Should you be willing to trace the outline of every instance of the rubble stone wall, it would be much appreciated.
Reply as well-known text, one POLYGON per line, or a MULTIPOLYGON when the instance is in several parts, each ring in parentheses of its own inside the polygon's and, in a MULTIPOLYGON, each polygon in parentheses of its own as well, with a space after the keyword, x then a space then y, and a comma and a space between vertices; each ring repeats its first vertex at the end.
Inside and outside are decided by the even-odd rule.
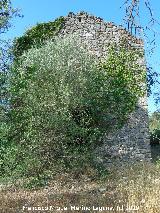
MULTIPOLYGON (((104 163, 109 164, 115 162, 125 162, 146 161, 150 161, 151 157, 150 145, 149 140, 148 114, 147 107, 147 95, 143 96, 145 97, 140 98, 135 111, 131 114, 128 121, 123 128, 117 131, 105 136, 104 140, 104 144, 96 151, 97 155, 97 160, 104 163)), ((143 50, 143 41, 133 36, 125 29, 121 26, 117 26, 109 21, 109 23, 105 22, 101 18, 90 15, 84 12, 81 12, 77 14, 69 13, 67 17, 64 17, 64 24, 62 29, 60 31, 58 35, 62 37, 68 34, 77 34, 81 37, 81 41, 87 46, 89 51, 90 51, 98 57, 107 57, 107 44, 113 42, 119 42, 122 37, 128 39, 126 40, 134 46, 143 50)), ((145 59, 144 59, 139 62, 145 66, 145 59)))

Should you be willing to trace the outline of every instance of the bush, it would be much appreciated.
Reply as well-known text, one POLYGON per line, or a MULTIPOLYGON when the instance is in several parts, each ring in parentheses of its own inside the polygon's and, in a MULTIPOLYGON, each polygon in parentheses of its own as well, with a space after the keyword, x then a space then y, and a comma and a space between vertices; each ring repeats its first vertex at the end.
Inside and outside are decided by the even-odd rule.
POLYGON ((126 120, 128 115, 135 107, 138 97, 143 94, 142 87, 142 83, 144 80, 144 68, 137 64, 138 54, 134 49, 127 49, 123 46, 112 46, 109 51, 107 59, 100 62, 92 55, 86 52, 78 37, 67 37, 63 39, 57 38, 53 41, 48 42, 40 48, 32 48, 23 54, 14 64, 11 70, 10 87, 10 110, 9 114, 11 126, 9 130, 9 134, 10 148, 4 158, 3 164, 3 170, 9 174, 34 175, 38 176, 47 170, 59 169, 59 171, 72 169, 85 168, 88 163, 92 165, 92 157, 95 148, 101 144, 101 139, 104 134, 116 128, 120 128, 126 120), (8 167, 11 172, 8 172, 8 167))
POLYGON ((52 22, 44 23, 37 24, 35 27, 33 27, 27 31, 26 32, 24 35, 16 39, 15 39, 13 47, 13 53, 15 58, 17 58, 20 56, 26 51, 33 47, 40 47, 45 41, 49 39, 53 39, 54 37, 59 31, 62 27, 63 25, 64 19, 65 18, 61 17, 52 22))
POLYGON ((160 112, 159 111, 155 111, 149 118, 149 128, 151 133, 152 131, 152 133, 156 130, 160 129, 160 112))

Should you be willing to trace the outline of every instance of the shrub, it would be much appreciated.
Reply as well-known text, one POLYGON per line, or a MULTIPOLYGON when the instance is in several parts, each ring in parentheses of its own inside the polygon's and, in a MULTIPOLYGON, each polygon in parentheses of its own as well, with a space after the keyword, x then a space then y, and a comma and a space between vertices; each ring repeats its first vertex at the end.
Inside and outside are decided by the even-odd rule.
POLYGON ((144 66, 140 64, 140 60, 143 58, 144 54, 141 50, 136 49, 136 48, 131 46, 126 40, 122 40, 120 44, 112 44, 109 48, 108 55, 107 59, 102 59, 99 65, 100 71, 101 69, 106 76, 107 89, 110 91, 108 98, 108 102, 110 107, 110 111, 114 117, 118 122, 119 127, 124 124, 127 118, 129 113, 130 113, 136 108, 138 100, 141 97, 145 94, 147 89, 146 86, 146 71, 144 66))
POLYGON ((54 41, 48 42, 40 48, 32 48, 23 54, 14 64, 11 70, 10 87, 10 104, 11 108, 9 114, 11 125, 9 132, 10 150, 4 159, 9 158, 13 160, 3 162, 3 169, 9 168, 13 171, 22 175, 34 175, 38 176, 47 170, 53 169, 66 170, 76 168, 84 168, 88 163, 92 163, 92 157, 94 150, 101 142, 101 138, 106 133, 116 128, 121 127, 126 120, 128 115, 135 107, 138 97, 143 94, 142 83, 144 80, 144 68, 137 64, 139 54, 133 49, 126 49, 122 44, 117 50, 117 46, 112 46, 109 51, 107 59, 100 62, 97 58, 87 52, 81 43, 78 37, 67 37, 62 39, 56 37, 54 41))
POLYGON ((40 47, 45 41, 49 39, 53 39, 54 37, 59 31, 62 27, 63 25, 64 19, 65 18, 61 17, 52 22, 44 23, 40 23, 33 27, 27 31, 26 31, 24 35, 16 39, 15 39, 13 47, 13 53, 15 58, 17 58, 20 56, 26 51, 33 47, 40 47))
POLYGON ((159 111, 155 111, 149 118, 149 126, 150 132, 152 132, 153 133, 157 128, 157 130, 160 129, 160 112, 159 111))

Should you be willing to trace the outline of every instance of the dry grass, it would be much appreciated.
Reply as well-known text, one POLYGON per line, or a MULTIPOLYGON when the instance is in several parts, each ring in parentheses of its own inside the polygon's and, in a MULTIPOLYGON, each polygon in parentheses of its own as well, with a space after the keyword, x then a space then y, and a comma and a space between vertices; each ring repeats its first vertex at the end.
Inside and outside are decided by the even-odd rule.
POLYGON ((148 164, 139 164, 131 167, 125 167, 117 169, 118 168, 113 169, 111 175, 107 179, 102 181, 94 180, 86 175, 82 175, 77 178, 70 174, 57 175, 57 177, 52 181, 48 187, 37 190, 25 190, 20 187, 10 186, 1 189, 0 200, 0 212, 5 213, 36 212, 79 212, 83 213, 88 212, 127 212, 150 213, 160 213, 160 169, 154 165, 148 164), (44 211, 46 210, 38 211, 28 211, 26 207, 23 212, 23 206, 30 207, 42 207, 51 206, 53 207, 52 211, 44 211), (94 211, 93 207, 113 207, 114 210, 94 211), (55 207, 68 207, 68 210, 57 211, 55 207), (127 205, 133 208, 138 207, 138 210, 127 211, 127 205), (74 206, 81 207, 80 210, 73 211, 70 209, 74 206), (85 209, 86 207, 90 207, 90 211, 85 209))

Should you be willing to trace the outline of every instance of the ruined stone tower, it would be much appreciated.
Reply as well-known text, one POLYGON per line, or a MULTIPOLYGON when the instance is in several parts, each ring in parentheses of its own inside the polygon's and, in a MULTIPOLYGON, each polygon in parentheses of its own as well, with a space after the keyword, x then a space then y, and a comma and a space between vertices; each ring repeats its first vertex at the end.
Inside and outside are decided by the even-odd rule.
MULTIPOLYGON (((128 121, 123 128, 117 131, 118 132, 111 133, 104 138, 104 145, 96 151, 97 155, 97 160, 104 163, 109 164, 115 162, 127 162, 144 161, 150 161, 151 155, 150 151, 149 136, 148 120, 147 103, 147 94, 142 98, 140 98, 137 104, 136 109, 129 117, 128 121)), ((123 37, 127 38, 128 42, 135 46, 135 47, 143 49, 143 41, 133 36, 123 28, 121 26, 117 26, 112 23, 108 23, 104 22, 101 18, 90 15, 84 12, 80 12, 79 14, 69 13, 67 17, 64 17, 64 21, 62 29, 59 31, 58 36, 62 37, 68 34, 72 34, 76 33, 81 37, 81 41, 87 45, 89 51, 90 51, 98 57, 105 57, 107 53, 107 44, 113 42, 118 42, 123 37)), ((145 59, 139 63, 145 64, 145 59)))

